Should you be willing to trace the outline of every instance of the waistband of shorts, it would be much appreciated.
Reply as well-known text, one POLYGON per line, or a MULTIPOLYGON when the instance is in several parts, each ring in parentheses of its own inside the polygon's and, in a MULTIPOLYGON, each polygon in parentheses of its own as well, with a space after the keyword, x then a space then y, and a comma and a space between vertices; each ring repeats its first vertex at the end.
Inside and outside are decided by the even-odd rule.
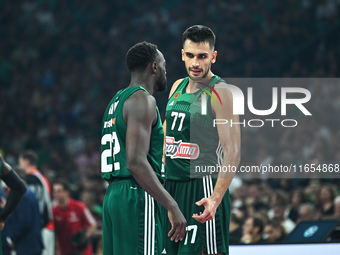
POLYGON ((121 181, 126 182, 132 182, 137 183, 135 179, 132 177, 128 177, 126 178, 112 178, 109 180, 107 180, 108 184, 110 185, 111 183, 118 182, 123 182, 121 181))

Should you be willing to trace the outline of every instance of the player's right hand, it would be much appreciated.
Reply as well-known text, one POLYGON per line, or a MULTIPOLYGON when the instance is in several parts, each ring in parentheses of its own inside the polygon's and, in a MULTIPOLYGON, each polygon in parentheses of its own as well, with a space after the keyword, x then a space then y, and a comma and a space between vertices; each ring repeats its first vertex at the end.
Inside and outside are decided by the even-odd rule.
POLYGON ((171 241, 176 241, 174 242, 182 241, 186 232, 186 220, 182 213, 181 212, 178 206, 176 205, 173 209, 169 210, 168 211, 168 217, 170 222, 172 226, 171 230, 169 231, 168 236, 170 237, 171 241))

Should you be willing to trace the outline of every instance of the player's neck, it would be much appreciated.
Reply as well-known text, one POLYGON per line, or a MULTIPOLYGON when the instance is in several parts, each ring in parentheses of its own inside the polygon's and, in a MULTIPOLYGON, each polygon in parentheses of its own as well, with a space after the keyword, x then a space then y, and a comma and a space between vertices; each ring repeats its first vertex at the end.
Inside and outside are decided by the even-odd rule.
POLYGON ((59 204, 61 208, 65 209, 68 205, 69 203, 69 198, 65 198, 67 199, 60 200, 59 204))
POLYGON ((37 169, 37 167, 35 166, 29 166, 24 170, 26 170, 26 174, 27 173, 33 172, 32 171, 37 169))
POLYGON ((131 75, 131 80, 129 86, 130 87, 136 86, 140 86, 147 90, 151 96, 154 92, 155 82, 150 74, 140 73, 135 73, 131 75))

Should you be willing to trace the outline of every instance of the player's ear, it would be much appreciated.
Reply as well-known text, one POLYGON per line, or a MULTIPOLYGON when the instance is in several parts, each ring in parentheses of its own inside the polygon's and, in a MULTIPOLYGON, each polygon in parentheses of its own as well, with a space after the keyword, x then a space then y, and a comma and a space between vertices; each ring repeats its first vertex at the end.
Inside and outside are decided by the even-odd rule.
POLYGON ((182 61, 184 61, 184 49, 181 50, 182 57, 182 61))
POLYGON ((158 69, 158 66, 156 62, 153 62, 151 65, 152 73, 157 73, 158 69))
POLYGON ((216 62, 217 52, 218 51, 214 51, 212 55, 211 63, 215 63, 216 62))

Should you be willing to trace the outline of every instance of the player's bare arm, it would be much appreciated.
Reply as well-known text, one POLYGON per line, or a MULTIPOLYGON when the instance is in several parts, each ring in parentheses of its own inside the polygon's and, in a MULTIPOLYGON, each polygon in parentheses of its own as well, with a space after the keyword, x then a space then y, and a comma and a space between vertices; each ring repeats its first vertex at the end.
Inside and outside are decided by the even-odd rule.
POLYGON ((156 103, 154 98, 143 91, 137 91, 125 102, 123 110, 123 116, 127 126, 126 137, 126 150, 127 168, 141 187, 163 206, 168 210, 168 216, 172 226, 172 228, 168 234, 171 238, 171 240, 177 241, 182 240, 185 234, 186 221, 174 199, 170 195, 163 187, 152 168, 147 159, 147 155, 149 150, 150 144, 151 131, 152 127, 157 121, 156 103))
MULTIPOLYGON (((241 144, 240 131, 240 125, 235 125, 231 126, 227 124, 223 125, 217 125, 217 129, 223 152, 223 161, 222 166, 238 167, 240 160, 240 149, 241 144)), ((195 203, 199 206, 204 205, 205 209, 201 215, 194 214, 193 217, 200 222, 203 223, 214 218, 217 208, 221 202, 235 174, 231 172, 226 172, 220 171, 213 193, 209 198, 204 198, 195 203)), ((211 105, 216 119, 224 119, 231 120, 234 122, 232 123, 239 122, 239 115, 233 115, 233 100, 232 93, 226 88, 215 89, 220 96, 222 101, 222 105, 212 103, 211 105)))
POLYGON ((180 79, 176 80, 172 86, 172 87, 170 91, 168 99, 170 99, 173 94, 176 90, 179 85, 183 80, 184 79, 180 79))

